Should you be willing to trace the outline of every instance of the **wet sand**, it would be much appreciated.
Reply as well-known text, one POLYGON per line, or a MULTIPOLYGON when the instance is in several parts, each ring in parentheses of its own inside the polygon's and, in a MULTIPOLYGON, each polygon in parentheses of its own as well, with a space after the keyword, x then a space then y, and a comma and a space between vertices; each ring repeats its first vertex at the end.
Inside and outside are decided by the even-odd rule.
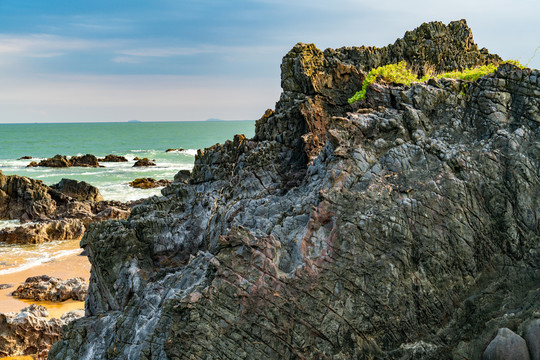
POLYGON ((39 302, 28 300, 24 300, 13 297, 10 294, 29 277, 33 276, 44 275, 66 279, 76 277, 81 277, 88 281, 90 276, 90 264, 86 256, 71 254, 50 261, 25 270, 13 273, 0 275, 0 284, 13 284, 11 288, 0 290, 0 313, 13 312, 19 312, 20 310, 33 304, 43 305, 48 309, 50 317, 59 317, 63 314, 72 310, 80 309, 84 309, 84 302, 69 300, 57 303, 51 302, 39 302))

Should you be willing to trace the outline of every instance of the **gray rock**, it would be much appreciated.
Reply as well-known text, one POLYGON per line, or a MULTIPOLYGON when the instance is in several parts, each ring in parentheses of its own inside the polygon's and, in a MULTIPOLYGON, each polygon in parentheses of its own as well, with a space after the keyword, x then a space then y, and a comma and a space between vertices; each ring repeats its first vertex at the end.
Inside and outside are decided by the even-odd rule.
POLYGON ((79 181, 70 179, 63 178, 60 182, 51 186, 54 189, 79 201, 89 201, 96 202, 104 200, 99 191, 99 189, 83 181, 79 181))
POLYGON ((497 335, 490 343, 483 354, 483 359, 488 360, 529 360, 530 358, 526 343, 524 339, 507 328, 502 328, 498 330, 497 335))
POLYGON ((531 360, 540 360, 540 319, 534 319, 526 326, 524 335, 524 339, 526 340, 531 360))

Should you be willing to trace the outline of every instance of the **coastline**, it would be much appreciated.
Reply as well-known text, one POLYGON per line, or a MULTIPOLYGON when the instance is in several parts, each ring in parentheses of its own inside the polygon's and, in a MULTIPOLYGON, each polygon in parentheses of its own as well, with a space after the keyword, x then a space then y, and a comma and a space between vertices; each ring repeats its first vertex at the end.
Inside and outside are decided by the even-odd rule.
POLYGON ((90 264, 86 256, 81 256, 77 253, 60 257, 34 267, 16 272, 0 275, 0 284, 9 284, 14 285, 7 289, 0 290, 0 313, 17 312, 33 304, 42 305, 46 307, 51 318, 59 318, 63 314, 70 311, 80 309, 84 309, 84 301, 79 301, 69 300, 61 302, 36 301, 16 298, 10 295, 13 291, 29 277, 41 275, 47 275, 63 279, 67 279, 77 277, 81 277, 88 282, 90 275, 90 264))

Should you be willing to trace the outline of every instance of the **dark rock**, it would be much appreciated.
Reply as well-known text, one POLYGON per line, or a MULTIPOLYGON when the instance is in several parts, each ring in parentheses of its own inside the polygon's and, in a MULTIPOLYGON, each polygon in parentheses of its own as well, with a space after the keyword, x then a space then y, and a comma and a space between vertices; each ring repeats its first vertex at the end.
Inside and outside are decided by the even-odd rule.
POLYGON ((70 160, 70 164, 71 166, 82 167, 100 167, 97 157, 91 154, 85 154, 87 155, 79 156, 72 156, 70 160))
POLYGON ((120 156, 111 154, 107 155, 103 158, 98 159, 99 162, 128 162, 128 161, 124 156, 120 156))
POLYGON ((173 182, 172 181, 164 179, 158 180, 156 180, 152 178, 138 178, 133 181, 129 183, 129 186, 136 188, 145 189, 160 187, 163 187, 168 185, 173 182))
POLYGON ((180 152, 186 150, 183 148, 180 148, 176 149, 168 149, 164 152, 180 152))
MULTIPOLYGON (((57 154, 54 157, 43 160, 42 160, 36 165, 32 165, 33 166, 48 167, 52 167, 63 168, 72 166, 69 159, 66 156, 57 154)), ((31 162, 28 166, 30 166, 35 162, 31 162)))
POLYGON ((22 355, 31 356, 39 360, 46 359, 49 349, 55 342, 59 340, 62 332, 62 327, 74 320, 83 316, 85 314, 80 311, 73 311, 64 315, 59 319, 49 319, 47 309, 39 305, 32 305, 29 307, 25 308, 19 313, 12 313, 0 314, 0 357, 15 356, 22 355))
POLYGON ((524 339, 509 329, 505 328, 502 328, 498 330, 497 336, 493 339, 484 352, 482 359, 487 360, 529 360, 530 358, 526 343, 524 339))
POLYGON ((13 284, 0 284, 0 290, 7 289, 13 287, 13 284))
POLYGON ((365 101, 354 108, 345 101, 359 88, 369 68, 405 60, 420 70, 431 66, 441 71, 501 61, 499 57, 478 49, 464 20, 446 25, 437 22, 425 24, 388 47, 324 50, 301 44, 285 56, 282 67, 283 93, 276 107, 257 122, 254 140, 238 135, 234 139, 198 152, 189 183, 174 183, 162 190, 163 197, 152 197, 134 207, 128 220, 93 223, 81 241, 93 266, 84 319, 73 322, 51 350, 50 359, 331 359, 479 359, 499 328, 518 328, 535 317, 540 296, 540 245, 538 237, 540 146, 540 88, 538 71, 503 64, 497 72, 473 82, 441 80, 404 86, 374 84, 365 101))
POLYGON ((88 292, 88 284, 81 278, 74 278, 62 281, 63 280, 45 275, 27 278, 24 284, 20 285, 12 294, 12 296, 24 299, 31 299, 37 301, 44 301, 61 302, 70 299, 81 301, 84 301, 88 292))
POLYGON ((35 161, 30 162, 27 166, 28 167, 37 167, 38 165, 39 164, 35 161))
POLYGON ((70 179, 63 178, 60 182, 51 186, 54 189, 75 199, 79 201, 89 201, 96 202, 104 200, 100 193, 98 188, 91 185, 83 181, 79 181, 70 179))
POLYGON ((141 159, 138 157, 136 157, 132 160, 137 161, 141 159))
POLYGON ((155 166, 156 164, 151 161, 147 158, 143 158, 136 161, 136 163, 132 166, 135 167, 140 167, 155 166))
POLYGON ((531 360, 540 360, 540 319, 534 319, 525 327, 524 338, 526 340, 531 360))
POLYGON ((25 160, 32 159, 32 156, 24 156, 18 159, 19 160, 25 160))
POLYGON ((178 183, 188 183, 189 180, 191 176, 191 171, 189 170, 180 170, 174 177, 174 178, 173 182, 178 183))

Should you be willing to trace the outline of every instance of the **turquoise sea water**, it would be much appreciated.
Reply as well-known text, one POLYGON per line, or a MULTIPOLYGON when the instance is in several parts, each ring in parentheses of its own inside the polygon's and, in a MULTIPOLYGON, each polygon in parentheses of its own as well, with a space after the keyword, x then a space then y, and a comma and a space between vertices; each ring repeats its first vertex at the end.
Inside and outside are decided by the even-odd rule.
POLYGON ((172 179, 179 170, 192 168, 196 150, 232 139, 235 134, 243 134, 250 139, 254 134, 254 121, 223 121, 219 122, 153 122, 131 123, 80 123, 58 124, 0 124, 0 169, 6 176, 15 174, 42 180, 49 185, 59 182, 63 177, 87 182, 99 188, 105 199, 127 201, 159 194, 160 189, 141 190, 129 187, 128 182, 140 177, 151 177, 157 179, 172 179), (71 156, 76 155, 93 154, 98 157, 103 157, 108 154, 122 155, 131 160, 127 163, 101 163, 105 168, 81 168, 77 167, 65 168, 26 167, 30 161, 37 161, 57 154, 71 156), (157 166, 144 168, 133 168, 133 157, 155 159, 157 166), (182 148, 185 150, 166 153, 169 148, 182 148), (23 156, 33 156, 33 160, 16 160, 23 156))

